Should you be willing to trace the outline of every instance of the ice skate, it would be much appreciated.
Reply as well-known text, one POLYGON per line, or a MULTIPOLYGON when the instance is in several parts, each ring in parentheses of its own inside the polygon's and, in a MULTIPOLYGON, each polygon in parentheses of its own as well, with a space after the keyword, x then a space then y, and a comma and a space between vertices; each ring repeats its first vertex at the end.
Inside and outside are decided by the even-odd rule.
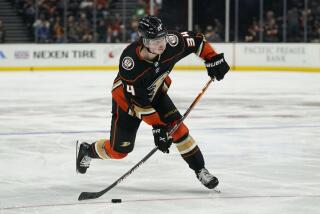
POLYGON ((219 183, 218 179, 214 176, 211 174, 210 173, 206 168, 202 168, 198 173, 196 173, 198 180, 205 186, 210 189, 212 189, 216 187, 219 183))
POLYGON ((77 172, 82 173, 80 174, 85 174, 90 165, 91 159, 91 157, 89 157, 89 152, 90 144, 83 142, 77 141, 77 149, 76 166, 77 172), (79 150, 78 149, 78 145, 80 145, 79 150))

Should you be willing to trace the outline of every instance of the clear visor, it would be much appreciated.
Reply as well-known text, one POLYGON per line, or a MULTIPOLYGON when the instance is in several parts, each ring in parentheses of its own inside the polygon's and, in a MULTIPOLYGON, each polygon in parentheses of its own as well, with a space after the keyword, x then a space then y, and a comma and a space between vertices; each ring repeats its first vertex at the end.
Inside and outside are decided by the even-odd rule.
POLYGON ((145 39, 144 37, 143 42, 146 47, 154 46, 163 45, 161 44, 165 45, 167 42, 167 36, 162 36, 164 37, 160 37, 155 39, 145 39))

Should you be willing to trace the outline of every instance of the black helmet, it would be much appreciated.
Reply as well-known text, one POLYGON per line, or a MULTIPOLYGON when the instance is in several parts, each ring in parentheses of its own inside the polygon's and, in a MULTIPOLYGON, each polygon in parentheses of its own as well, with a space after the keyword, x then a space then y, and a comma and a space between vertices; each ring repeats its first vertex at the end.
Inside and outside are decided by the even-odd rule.
POLYGON ((141 37, 145 39, 153 39, 165 36, 167 35, 167 30, 163 25, 161 20, 155 16, 146 16, 139 21, 138 31, 139 31, 141 37))

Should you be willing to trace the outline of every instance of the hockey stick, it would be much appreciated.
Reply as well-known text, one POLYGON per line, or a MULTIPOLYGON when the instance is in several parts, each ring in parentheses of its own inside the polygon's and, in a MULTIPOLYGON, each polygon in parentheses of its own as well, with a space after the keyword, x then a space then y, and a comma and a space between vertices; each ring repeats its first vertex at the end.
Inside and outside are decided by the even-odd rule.
MULTIPOLYGON (((158 147, 156 147, 150 151, 146 156, 116 181, 106 188, 98 192, 82 192, 79 196, 78 200, 80 201, 83 200, 94 199, 98 198, 110 190, 125 179, 131 174, 138 168, 154 154, 158 149, 158 147)), ((170 130, 169 135, 172 135, 179 127, 180 126, 191 111, 198 102, 209 86, 214 80, 213 78, 208 81, 204 87, 189 107, 176 125, 170 130)))

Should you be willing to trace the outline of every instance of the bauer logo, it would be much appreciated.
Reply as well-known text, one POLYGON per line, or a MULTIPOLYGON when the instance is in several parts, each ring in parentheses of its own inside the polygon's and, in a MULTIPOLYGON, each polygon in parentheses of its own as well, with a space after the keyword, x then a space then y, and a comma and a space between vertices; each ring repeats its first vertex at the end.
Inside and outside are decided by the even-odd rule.
POLYGON ((30 55, 28 51, 15 51, 14 54, 15 59, 29 59, 30 57, 30 55))
POLYGON ((6 57, 3 51, 0 50, 0 61, 2 59, 6 59, 6 57))

